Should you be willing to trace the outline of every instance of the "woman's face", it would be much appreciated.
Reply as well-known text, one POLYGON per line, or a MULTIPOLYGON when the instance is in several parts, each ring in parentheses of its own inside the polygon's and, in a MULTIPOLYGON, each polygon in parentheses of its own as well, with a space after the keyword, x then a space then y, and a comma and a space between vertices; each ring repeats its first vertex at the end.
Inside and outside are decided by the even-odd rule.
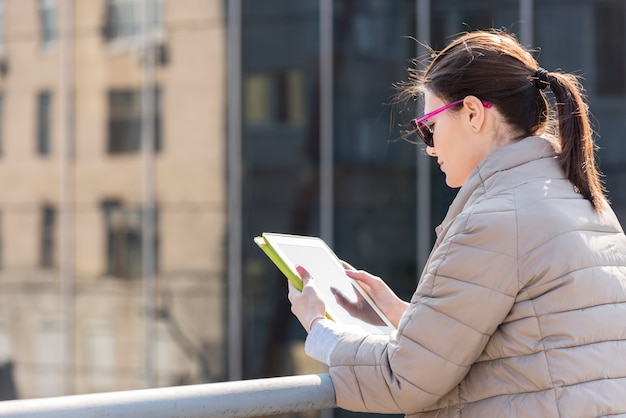
MULTIPOLYGON (((487 154, 488 152, 480 141, 480 136, 472 130, 471 120, 471 113, 464 102, 453 109, 449 109, 434 116, 428 122, 433 132, 434 143, 432 147, 427 147, 427 154, 436 158, 440 168, 446 174, 446 184, 453 188, 461 187, 474 169, 487 154)), ((424 115, 448 104, 438 97, 426 90, 424 98, 425 100, 424 115)))

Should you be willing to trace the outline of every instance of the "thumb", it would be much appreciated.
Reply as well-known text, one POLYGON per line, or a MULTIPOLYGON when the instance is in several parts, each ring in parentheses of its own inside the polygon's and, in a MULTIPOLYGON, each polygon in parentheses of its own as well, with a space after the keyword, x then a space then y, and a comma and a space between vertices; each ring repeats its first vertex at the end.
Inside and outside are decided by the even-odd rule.
POLYGON ((330 290, 333 295, 338 303, 340 304, 338 305, 345 307, 345 306, 350 304, 350 302, 343 293, 336 288, 331 286, 330 290))
POLYGON ((298 274, 302 280, 303 284, 303 286, 307 284, 307 283, 311 278, 311 276, 309 272, 304 267, 300 265, 296 265, 296 270, 298 274))

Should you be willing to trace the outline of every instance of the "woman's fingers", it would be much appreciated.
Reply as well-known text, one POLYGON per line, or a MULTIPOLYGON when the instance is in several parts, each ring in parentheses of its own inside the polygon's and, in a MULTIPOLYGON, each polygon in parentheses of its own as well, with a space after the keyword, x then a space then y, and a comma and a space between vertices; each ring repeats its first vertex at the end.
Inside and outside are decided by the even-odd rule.
POLYGON ((351 278, 357 281, 370 287, 376 286, 381 279, 366 272, 362 270, 346 270, 346 274, 351 278))
POLYGON ((342 260, 340 261, 346 269, 345 273, 351 278, 357 281, 362 285, 371 288, 378 286, 382 283, 382 279, 367 272, 363 270, 357 270, 348 263, 342 260))
POLYGON ((303 284, 304 287, 311 277, 310 273, 302 266, 297 264, 296 269, 296 270, 298 274, 302 280, 303 284))
POLYGON ((294 284, 290 281, 288 281, 288 297, 289 301, 293 304, 294 301, 298 294, 302 292, 296 288, 294 284))
POLYGON ((340 260, 341 263, 346 270, 357 270, 354 267, 347 262, 343 260, 340 260))
POLYGON ((297 265, 296 270, 302 281, 303 286, 301 291, 297 289, 293 283, 289 282, 289 289, 288 298, 292 304, 291 309, 308 333, 314 319, 325 316, 325 305, 315 285, 315 282, 307 270, 304 267, 297 265))

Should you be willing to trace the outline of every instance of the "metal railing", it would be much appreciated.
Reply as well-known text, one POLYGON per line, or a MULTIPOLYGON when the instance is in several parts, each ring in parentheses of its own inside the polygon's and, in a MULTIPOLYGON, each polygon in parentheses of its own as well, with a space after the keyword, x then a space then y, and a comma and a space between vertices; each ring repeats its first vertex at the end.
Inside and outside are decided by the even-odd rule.
POLYGON ((287 413, 332 408, 336 406, 334 387, 328 374, 295 376, 162 388, 45 398, 8 401, 0 402, 0 417, 5 418, 27 417, 32 418, 93 418, 97 417, 122 418, 205 418, 266 416, 287 413))

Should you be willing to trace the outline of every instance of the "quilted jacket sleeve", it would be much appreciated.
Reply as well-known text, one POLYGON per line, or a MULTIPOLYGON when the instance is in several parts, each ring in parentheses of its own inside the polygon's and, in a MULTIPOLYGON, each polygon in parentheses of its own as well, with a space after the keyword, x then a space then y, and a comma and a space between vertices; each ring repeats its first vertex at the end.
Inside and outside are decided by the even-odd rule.
POLYGON ((400 322, 397 333, 389 337, 344 334, 331 355, 330 374, 335 387, 338 406, 349 410, 408 414, 418 412, 435 403, 459 383, 482 352, 490 336, 504 319, 511 308, 518 290, 517 259, 517 232, 515 212, 508 203, 495 201, 477 206, 471 214, 461 213, 451 224, 434 249, 409 307, 400 322))

